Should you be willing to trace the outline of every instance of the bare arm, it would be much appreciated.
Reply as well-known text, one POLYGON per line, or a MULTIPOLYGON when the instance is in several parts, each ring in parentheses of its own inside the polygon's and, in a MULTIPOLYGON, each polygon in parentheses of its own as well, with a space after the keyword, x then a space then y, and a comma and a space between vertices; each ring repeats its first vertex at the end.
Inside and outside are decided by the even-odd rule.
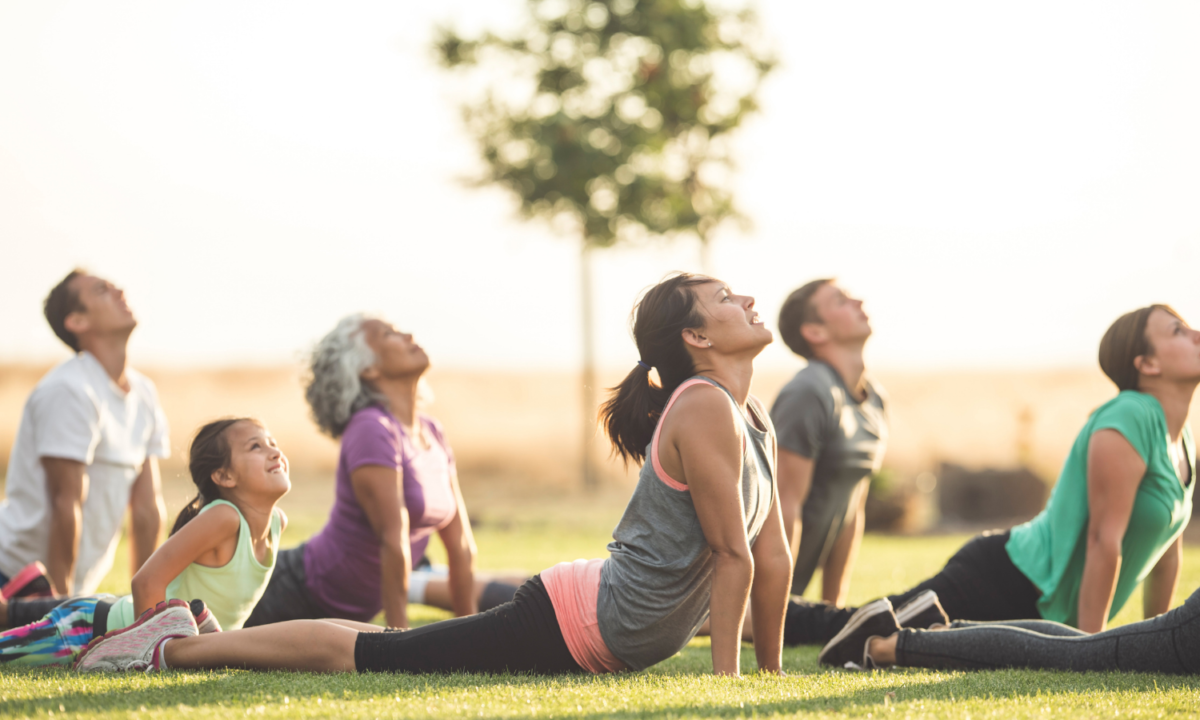
POLYGON ((73 591, 74 577, 82 524, 82 505, 86 497, 88 481, 86 467, 82 462, 60 458, 42 457, 41 461, 45 470, 50 513, 50 535, 47 565, 49 577, 58 595, 70 595, 73 591))
POLYGON ((1182 560, 1182 537, 1179 537, 1164 553, 1146 579, 1143 588, 1143 603, 1144 617, 1148 619, 1164 613, 1171 608, 1177 586, 1182 560))
POLYGON ((131 587, 136 617, 164 600, 167 587, 190 564, 196 562, 211 567, 221 567, 231 560, 236 549, 240 527, 240 517, 237 511, 228 506, 221 505, 212 508, 189 521, 150 556, 132 578, 131 587))
POLYGON ((754 631, 756 659, 760 670, 778 673, 782 671, 782 656, 784 617, 790 592, 793 563, 788 547, 777 498, 770 511, 767 520, 751 550, 754 562, 754 575, 750 593, 751 607, 751 621, 754 631))
POLYGON ((392 627, 408 628, 407 610, 408 592, 411 569, 411 556, 409 534, 409 517, 403 494, 401 472, 394 467, 367 465, 355 469, 351 474, 351 482, 356 498, 366 514, 374 532, 380 540, 381 582, 382 603, 387 624, 392 627))
POLYGON ((154 552, 158 544, 162 528, 166 521, 166 512, 161 493, 161 485, 157 457, 147 457, 140 472, 131 489, 130 500, 131 530, 130 534, 131 572, 136 573, 154 552))
POLYGON ((754 573, 754 563, 743 523, 743 512, 740 488, 741 470, 741 438, 728 401, 722 392, 710 386, 697 386, 684 391, 676 402, 677 410, 666 419, 660 439, 660 461, 665 444, 667 457, 664 466, 668 473, 687 484, 705 538, 714 556, 714 567, 710 605, 711 647, 714 674, 739 675, 741 631, 754 573), (681 473, 674 472, 672 467, 681 469, 681 473))
POLYGON ((782 524, 793 559, 797 556, 802 535, 802 508, 810 491, 815 461, 780 447, 778 453, 778 495, 782 517, 782 524))
POLYGON ((828 555, 822 574, 822 599, 826 602, 842 608, 847 602, 852 571, 865 529, 865 506, 868 486, 865 480, 850 499, 850 503, 854 510, 854 519, 844 525, 828 555))
POLYGON ((474 586, 475 563, 477 550, 466 509, 455 472, 451 479, 453 489, 455 493, 458 510, 453 520, 438 533, 447 551, 449 574, 449 586, 452 609, 456 616, 472 615, 479 611, 474 586))
POLYGON ((1145 463, 1125 437, 1115 430, 1103 429, 1094 433, 1089 441, 1087 478, 1089 519, 1087 531, 1086 557, 1081 582, 1078 609, 1078 628, 1090 634, 1105 630, 1121 562, 1121 547, 1140 481, 1146 470, 1145 463))

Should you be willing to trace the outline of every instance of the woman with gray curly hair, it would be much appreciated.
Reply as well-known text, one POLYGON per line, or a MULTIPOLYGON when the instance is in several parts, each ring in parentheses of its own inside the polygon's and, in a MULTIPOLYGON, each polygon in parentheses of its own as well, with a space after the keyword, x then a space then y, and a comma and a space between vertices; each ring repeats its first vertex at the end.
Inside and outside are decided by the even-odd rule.
POLYGON ((423 601, 425 582, 413 583, 413 567, 421 565, 430 536, 437 533, 448 552, 447 607, 460 616, 478 612, 481 591, 488 606, 509 601, 516 587, 498 582, 476 590, 474 567, 476 548, 457 479, 454 457, 438 421, 418 411, 430 360, 422 347, 388 322, 360 313, 345 317, 313 348, 305 394, 314 420, 323 432, 341 442, 336 478, 335 501, 325 528, 303 545, 281 552, 271 582, 245 626, 253 626, 295 619, 338 618, 367 622, 383 610, 388 626, 408 628, 407 606, 410 600, 423 601))

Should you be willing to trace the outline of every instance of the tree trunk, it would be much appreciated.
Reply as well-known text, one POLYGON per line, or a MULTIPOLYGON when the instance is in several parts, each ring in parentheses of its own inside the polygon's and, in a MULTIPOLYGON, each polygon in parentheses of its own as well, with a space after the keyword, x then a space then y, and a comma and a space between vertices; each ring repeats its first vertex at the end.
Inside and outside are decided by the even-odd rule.
POLYGON ((713 276, 712 259, 712 250, 709 238, 701 236, 699 239, 699 251, 700 273, 711 277, 713 276))
POLYGON ((597 404, 595 386, 595 356, 592 307, 592 246, 585 239, 580 261, 581 275, 580 281, 582 320, 582 347, 583 353, 582 376, 582 436, 581 456, 583 485, 587 489, 594 489, 598 484, 594 459, 595 420, 597 412, 597 404))

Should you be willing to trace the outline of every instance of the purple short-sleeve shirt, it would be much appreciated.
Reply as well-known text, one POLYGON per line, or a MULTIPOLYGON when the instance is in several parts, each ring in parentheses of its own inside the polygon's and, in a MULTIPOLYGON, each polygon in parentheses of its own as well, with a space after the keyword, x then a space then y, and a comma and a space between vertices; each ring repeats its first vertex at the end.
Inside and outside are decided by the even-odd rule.
POLYGON ((451 522, 458 511, 451 481, 455 460, 438 423, 424 414, 418 419, 433 438, 430 448, 423 450, 417 448, 396 419, 384 409, 372 406, 353 414, 342 437, 336 479, 335 501, 326 526, 307 543, 304 560, 308 591, 334 617, 368 621, 382 609, 381 588, 380 543, 354 493, 350 478, 353 470, 370 465, 395 468, 402 472, 404 499, 409 513, 411 557, 414 564, 422 558, 431 535, 451 522))

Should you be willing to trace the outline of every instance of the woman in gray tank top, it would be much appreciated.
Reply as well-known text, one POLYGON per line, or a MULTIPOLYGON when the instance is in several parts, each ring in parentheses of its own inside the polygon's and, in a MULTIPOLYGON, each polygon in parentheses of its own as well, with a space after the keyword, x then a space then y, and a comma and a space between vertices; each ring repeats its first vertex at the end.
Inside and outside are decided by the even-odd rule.
POLYGON ((602 421, 617 451, 623 458, 644 462, 637 486, 609 547, 610 557, 603 567, 597 610, 600 632, 611 651, 634 668, 644 667, 679 651, 711 615, 713 667, 715 673, 737 675, 743 618, 749 599, 760 670, 780 670, 783 615, 791 576, 790 557, 775 496, 775 440, 767 413, 749 393, 754 358, 773 338, 753 308, 753 298, 734 294, 724 283, 700 276, 677 275, 649 290, 635 311, 632 332, 642 358, 602 409, 602 421), (651 384, 649 367, 657 369, 662 386, 651 384))
POLYGON ((94 642, 76 663, 79 670, 238 667, 327 671, 596 673, 648 667, 679 652, 710 616, 714 673, 738 675, 743 619, 750 604, 759 669, 780 673, 784 615, 793 567, 776 498, 774 433, 764 407, 749 394, 754 359, 772 339, 747 296, 735 295, 725 283, 679 272, 647 291, 634 309, 633 330, 641 360, 602 407, 603 425, 620 456, 644 463, 638 484, 609 546, 609 559, 561 563, 524 583, 512 601, 487 612, 400 632, 379 632, 379 627, 350 621, 298 620, 199 637, 187 608, 163 603, 131 629, 94 642), (650 368, 656 368, 662 384, 651 381, 650 368))

